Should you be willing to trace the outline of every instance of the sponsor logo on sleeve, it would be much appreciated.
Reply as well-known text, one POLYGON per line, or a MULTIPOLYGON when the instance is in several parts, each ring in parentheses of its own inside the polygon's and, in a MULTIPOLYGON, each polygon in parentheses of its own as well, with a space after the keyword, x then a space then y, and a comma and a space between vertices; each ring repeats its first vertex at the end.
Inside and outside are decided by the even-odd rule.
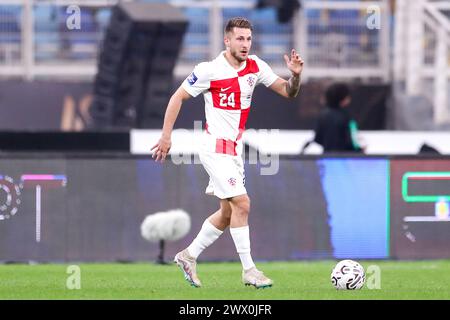
POLYGON ((198 79, 194 72, 192 72, 188 77, 187 79, 188 83, 192 86, 198 79))

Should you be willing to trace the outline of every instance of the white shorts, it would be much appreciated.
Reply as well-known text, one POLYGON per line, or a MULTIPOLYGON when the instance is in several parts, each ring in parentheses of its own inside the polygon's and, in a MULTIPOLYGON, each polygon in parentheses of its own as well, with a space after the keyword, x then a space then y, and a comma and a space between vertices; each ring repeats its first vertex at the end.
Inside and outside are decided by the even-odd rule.
POLYGON ((247 194, 245 186, 245 175, 244 171, 243 160, 240 155, 235 156, 202 150, 199 154, 200 161, 210 177, 209 183, 206 189, 205 194, 214 195, 221 199, 225 199, 245 194, 247 194))

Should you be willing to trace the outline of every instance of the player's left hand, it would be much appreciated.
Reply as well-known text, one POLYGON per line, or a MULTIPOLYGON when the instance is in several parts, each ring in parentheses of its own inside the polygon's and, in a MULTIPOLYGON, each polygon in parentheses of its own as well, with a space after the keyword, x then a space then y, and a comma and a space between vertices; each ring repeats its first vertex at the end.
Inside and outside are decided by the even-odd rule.
POLYGON ((292 48, 290 59, 287 54, 284 54, 284 59, 288 68, 292 73, 295 76, 299 76, 303 70, 303 66, 304 62, 297 52, 293 49, 292 48))

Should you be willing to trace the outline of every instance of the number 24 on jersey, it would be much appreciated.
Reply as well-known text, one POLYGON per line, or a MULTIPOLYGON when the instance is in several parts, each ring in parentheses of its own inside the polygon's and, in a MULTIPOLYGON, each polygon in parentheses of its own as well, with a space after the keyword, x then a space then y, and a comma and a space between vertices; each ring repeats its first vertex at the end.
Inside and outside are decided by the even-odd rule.
POLYGON ((235 107, 235 103, 234 92, 233 92, 228 95, 225 93, 219 93, 220 101, 220 106, 223 107, 235 107))

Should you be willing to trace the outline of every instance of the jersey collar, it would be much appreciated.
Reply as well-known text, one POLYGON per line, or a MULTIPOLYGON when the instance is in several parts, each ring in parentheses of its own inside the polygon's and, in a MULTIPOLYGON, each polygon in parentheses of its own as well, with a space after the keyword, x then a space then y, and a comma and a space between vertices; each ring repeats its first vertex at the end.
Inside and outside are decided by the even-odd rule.
POLYGON ((247 59, 244 63, 239 69, 235 69, 228 61, 225 57, 226 50, 225 52, 225 50, 221 52, 219 56, 219 60, 220 58, 224 64, 225 64, 234 71, 236 72, 240 72, 240 71, 244 70, 247 64, 247 59))

